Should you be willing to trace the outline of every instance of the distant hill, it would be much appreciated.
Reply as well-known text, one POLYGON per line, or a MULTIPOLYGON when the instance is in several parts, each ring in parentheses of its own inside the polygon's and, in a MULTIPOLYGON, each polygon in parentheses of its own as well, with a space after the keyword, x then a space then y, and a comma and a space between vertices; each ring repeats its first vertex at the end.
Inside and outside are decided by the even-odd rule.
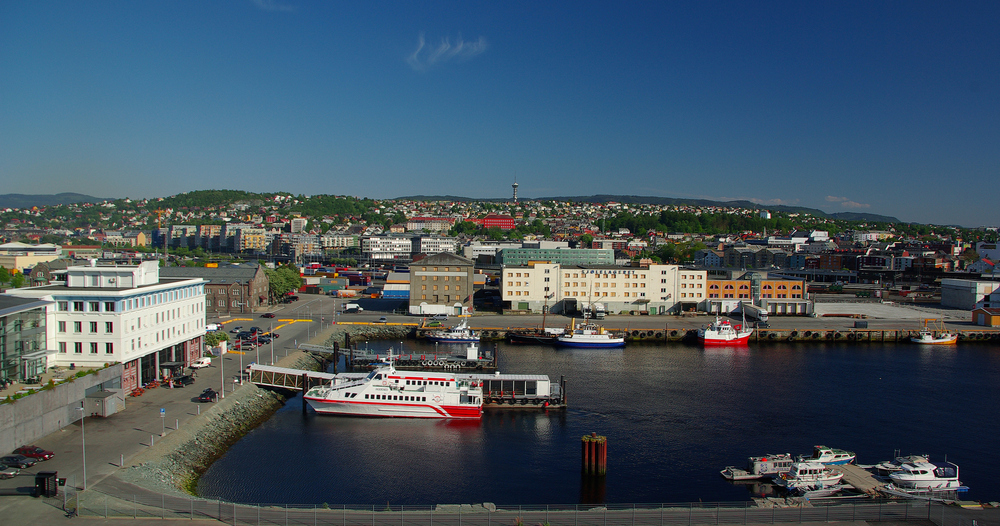
POLYGON ((107 199, 74 193, 60 193, 58 194, 37 195, 19 194, 0 194, 0 208, 30 208, 36 206, 46 206, 61 205, 77 203, 99 203, 107 199))
MULTIPOLYGON (((850 221, 901 223, 898 218, 876 214, 848 212, 827 213, 819 209, 781 205, 765 206, 744 200, 728 201, 724 202, 702 199, 689 199, 645 196, 623 195, 594 195, 588 196, 521 198, 521 200, 540 201, 561 201, 593 203, 620 202, 618 203, 676 206, 690 205, 697 206, 736 207, 750 209, 763 209, 788 213, 810 214, 815 216, 850 221)), ((453 201, 457 202, 480 201, 508 201, 510 198, 488 199, 476 199, 454 196, 411 196, 396 198, 403 200, 428 201, 453 201)))

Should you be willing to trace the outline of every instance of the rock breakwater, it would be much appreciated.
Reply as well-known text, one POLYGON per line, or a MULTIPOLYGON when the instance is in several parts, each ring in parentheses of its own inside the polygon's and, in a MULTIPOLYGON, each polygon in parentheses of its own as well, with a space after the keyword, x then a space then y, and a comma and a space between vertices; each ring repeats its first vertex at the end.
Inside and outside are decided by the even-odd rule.
MULTIPOLYGON (((285 403, 292 393, 261 388, 251 384, 244 384, 180 429, 171 432, 145 451, 132 459, 129 467, 120 471, 117 475, 121 480, 161 493, 178 495, 183 494, 195 495, 198 477, 233 444, 261 423, 265 421, 285 403)), ((277 366, 309 370, 321 370, 325 365, 323 359, 304 352, 297 352, 278 362, 277 366)))

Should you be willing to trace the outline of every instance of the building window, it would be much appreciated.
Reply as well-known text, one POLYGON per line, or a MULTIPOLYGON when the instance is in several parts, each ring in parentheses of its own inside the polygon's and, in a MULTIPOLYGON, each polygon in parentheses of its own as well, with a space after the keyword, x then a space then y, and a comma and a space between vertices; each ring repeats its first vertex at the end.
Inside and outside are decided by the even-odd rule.
POLYGON ((90 312, 100 312, 100 302, 93 301, 95 302, 90 302, 89 308, 90 312))
POLYGON ((58 310, 63 312, 68 311, 68 302, 66 301, 59 301, 58 303, 57 301, 58 310))
POLYGON ((91 342, 90 345, 90 353, 93 354, 97 354, 98 352, 98 343, 96 342, 91 342))
POLYGON ((73 310, 76 312, 83 312, 84 310, 84 302, 82 301, 74 301, 73 304, 73 310))
POLYGON ((67 351, 67 346, 66 342, 59 342, 58 347, 59 345, 59 352, 62 353, 66 353, 67 351))
POLYGON ((114 332, 113 331, 113 322, 106 322, 105 325, 105 332, 109 334, 114 332))
POLYGON ((64 321, 59 321, 58 324, 58 331, 61 333, 65 333, 67 328, 66 322, 64 321))
POLYGON ((92 334, 96 334, 97 332, 97 322, 90 322, 90 333, 92 334))
POLYGON ((104 304, 104 308, 105 312, 115 312, 115 302, 105 302, 104 304))
POLYGON ((113 354, 114 350, 114 344, 111 342, 106 342, 105 345, 105 353, 108 354, 113 354))
POLYGON ((82 322, 76 321, 78 322, 74 322, 74 333, 81 333, 82 331, 82 322))
POLYGON ((74 342, 74 352, 77 354, 82 354, 82 350, 83 346, 82 342, 74 342))

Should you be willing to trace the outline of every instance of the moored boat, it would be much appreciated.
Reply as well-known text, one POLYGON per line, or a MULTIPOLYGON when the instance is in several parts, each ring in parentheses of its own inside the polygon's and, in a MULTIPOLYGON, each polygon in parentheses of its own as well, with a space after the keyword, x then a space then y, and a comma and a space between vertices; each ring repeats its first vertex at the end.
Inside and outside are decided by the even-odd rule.
POLYGON ((915 455, 901 456, 897 455, 893 460, 883 461, 871 467, 875 470, 876 474, 887 478, 891 473, 899 471, 902 469, 902 465, 907 463, 924 462, 928 462, 930 458, 926 455, 915 455))
POLYGON ((856 457, 856 453, 840 449, 830 448, 826 446, 816 445, 811 456, 799 456, 798 460, 801 462, 811 462, 820 463, 826 465, 839 465, 852 463, 856 457))
POLYGON ((780 474, 789 470, 793 462, 792 455, 787 454, 769 455, 748 458, 748 464, 746 469, 742 469, 732 466, 728 466, 719 473, 728 480, 751 480, 780 474))
POLYGON ((482 414, 483 398, 482 383, 465 375, 437 372, 411 371, 397 371, 391 360, 362 378, 351 375, 338 375, 328 384, 311 388, 303 395, 306 402, 318 413, 334 415, 386 417, 480 419, 482 414))
POLYGON ((943 323, 939 320, 931 319, 924 319, 922 327, 916 336, 911 337, 912 343, 939 345, 949 345, 957 343, 958 339, 958 334, 947 330, 943 323), (931 325, 928 323, 935 322, 931 325))
POLYGON ((530 345, 537 344, 545 344, 549 345, 558 343, 558 337, 565 333, 565 329, 546 328, 540 329, 520 329, 508 331, 506 335, 507 341, 512 344, 526 344, 530 345))
POLYGON ((705 346, 720 345, 746 345, 753 329, 748 326, 744 323, 739 325, 734 325, 729 321, 717 317, 709 326, 700 328, 697 333, 698 338, 705 346))
POLYGON ((472 329, 468 325, 465 319, 459 325, 451 328, 431 331, 427 332, 425 336, 428 341, 442 343, 471 343, 480 341, 480 336, 472 329))
POLYGON ((558 336, 556 341, 558 346, 581 348, 613 348, 625 346, 625 340, 623 335, 611 333, 601 326, 591 323, 587 323, 577 327, 574 321, 569 332, 558 336))
POLYGON ((795 489, 800 490, 825 488, 839 483, 843 477, 843 472, 832 467, 816 462, 795 462, 788 471, 774 477, 775 483, 785 487, 790 490, 795 489))
POLYGON ((958 478, 960 470, 956 464, 949 462, 941 462, 918 461, 903 463, 898 471, 888 474, 895 487, 904 490, 958 490, 964 488, 958 478))

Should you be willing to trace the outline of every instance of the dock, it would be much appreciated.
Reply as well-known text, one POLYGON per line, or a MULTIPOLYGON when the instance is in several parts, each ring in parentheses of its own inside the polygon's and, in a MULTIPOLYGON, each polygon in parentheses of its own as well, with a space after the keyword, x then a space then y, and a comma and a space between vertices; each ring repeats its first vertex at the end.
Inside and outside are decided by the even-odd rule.
POLYGON ((864 493, 873 496, 880 496, 883 489, 887 484, 875 478, 873 474, 861 467, 853 464, 836 465, 835 468, 840 470, 844 473, 843 482, 852 486, 864 493))

